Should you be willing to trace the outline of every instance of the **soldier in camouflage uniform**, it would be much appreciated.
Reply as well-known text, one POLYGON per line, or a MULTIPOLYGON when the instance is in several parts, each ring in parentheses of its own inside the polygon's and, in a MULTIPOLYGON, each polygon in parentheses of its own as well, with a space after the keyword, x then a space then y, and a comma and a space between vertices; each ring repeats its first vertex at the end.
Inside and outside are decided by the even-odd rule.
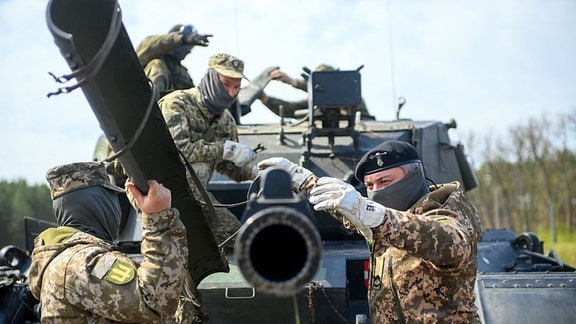
POLYGON ((480 323, 475 302, 474 290, 477 268, 477 244, 481 234, 481 227, 476 210, 467 198, 461 184, 457 182, 428 186, 417 152, 409 143, 398 141, 388 141, 366 153, 356 167, 355 173, 357 178, 366 185, 369 198, 362 197, 354 187, 338 179, 325 177, 318 179, 308 170, 298 166, 285 159, 273 158, 258 163, 261 169, 271 166, 283 166, 292 176, 294 190, 307 190, 311 202, 316 210, 325 210, 344 224, 352 227, 365 237, 370 251, 370 276, 368 294, 371 323, 480 323))
MULTIPOLYGON (((196 88, 175 91, 159 100, 159 105, 168 127, 176 145, 191 165, 205 189, 210 179, 215 171, 236 181, 252 180, 257 174, 257 168, 250 163, 256 158, 256 153, 248 146, 238 143, 238 135, 235 122, 228 108, 235 103, 240 87, 243 76, 244 62, 228 54, 215 54, 209 58, 208 70, 196 88)), ((221 243, 232 236, 240 227, 240 222, 228 209, 219 207, 215 209, 221 226, 213 228, 217 239, 221 243)), ((205 200, 188 173, 188 180, 196 198, 201 201, 205 200)), ((209 193, 213 203, 218 204, 217 200, 209 193)))
POLYGON ((32 293, 41 303, 41 322, 70 323, 106 323, 117 322, 162 323, 188 317, 190 314, 177 314, 178 310, 184 307, 180 300, 187 274, 187 257, 188 253, 186 232, 176 209, 172 209, 170 191, 155 181, 150 181, 150 190, 145 196, 129 181, 127 187, 142 211, 143 238, 141 251, 142 259, 139 265, 112 244, 118 234, 121 211, 116 194, 124 190, 111 184, 102 164, 91 162, 81 162, 53 167, 47 173, 56 220, 58 227, 45 230, 36 238, 29 275, 29 285, 32 293))
POLYGON ((138 46, 136 50, 139 61, 144 68, 146 76, 151 80, 155 87, 158 95, 161 97, 174 90, 194 87, 194 83, 188 72, 187 68, 180 63, 190 53, 194 46, 201 46, 205 47, 209 45, 209 38, 213 35, 200 35, 192 25, 185 25, 179 24, 170 29, 169 34, 161 35, 154 35, 144 38, 138 46))
MULTIPOLYGON (((307 110, 309 103, 308 98, 295 101, 287 101, 277 98, 268 96, 263 90, 259 98, 262 103, 276 115, 280 116, 280 107, 283 106, 283 117, 288 118, 295 118, 295 111, 300 110, 307 110)), ((273 80, 277 80, 290 85, 294 88, 307 92, 308 90, 308 81, 302 78, 292 78, 284 72, 278 69, 269 72, 273 80)), ((366 120, 375 120, 374 116, 370 115, 363 99, 362 100, 358 109, 361 113, 361 119, 366 120)), ((334 67, 324 64, 320 64, 314 71, 335 71, 334 67)))

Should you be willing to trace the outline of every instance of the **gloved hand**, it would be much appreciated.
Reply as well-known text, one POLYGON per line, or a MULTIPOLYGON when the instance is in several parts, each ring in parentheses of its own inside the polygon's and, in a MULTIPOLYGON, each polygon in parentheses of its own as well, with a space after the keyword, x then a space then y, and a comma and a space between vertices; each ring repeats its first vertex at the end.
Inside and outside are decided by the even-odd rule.
POLYGON ((314 175, 312 172, 305 168, 301 167, 285 158, 278 157, 274 157, 259 162, 257 166, 259 170, 263 170, 269 167, 279 167, 283 169, 289 173, 292 179, 291 186, 293 191, 298 192, 301 190, 301 187, 306 181, 309 177, 314 175))
POLYGON ((189 45, 194 46, 196 45, 205 47, 209 45, 209 40, 208 38, 214 36, 212 35, 206 34, 208 35, 194 34, 187 34, 183 39, 184 46, 185 45, 189 45))
POLYGON ((378 226, 383 223, 386 208, 379 204, 362 196, 353 186, 339 179, 327 177, 318 178, 315 188, 311 189, 309 200, 314 206, 314 209, 318 211, 323 210, 329 211, 333 210, 345 217, 349 221, 365 236, 372 236, 371 228, 378 226))
POLYGON ((222 159, 234 162, 235 165, 239 167, 253 161, 256 157, 256 153, 248 146, 237 142, 226 140, 224 145, 224 149, 222 159))

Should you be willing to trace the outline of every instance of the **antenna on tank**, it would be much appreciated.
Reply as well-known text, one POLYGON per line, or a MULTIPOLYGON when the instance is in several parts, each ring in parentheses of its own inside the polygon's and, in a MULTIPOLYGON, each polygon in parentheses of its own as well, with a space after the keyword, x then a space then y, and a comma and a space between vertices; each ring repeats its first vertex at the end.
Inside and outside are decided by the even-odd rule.
MULTIPOLYGON (((387 1, 387 6, 386 4, 387 12, 388 34, 388 40, 389 48, 390 56, 389 54, 390 61, 390 65, 392 89, 392 101, 393 99, 392 107, 397 107, 398 105, 396 94, 395 75, 394 52, 393 42, 392 29, 390 9, 390 1, 387 1)), ((399 107, 398 112, 399 114, 399 107)), ((397 118, 398 120, 398 115, 397 118)))

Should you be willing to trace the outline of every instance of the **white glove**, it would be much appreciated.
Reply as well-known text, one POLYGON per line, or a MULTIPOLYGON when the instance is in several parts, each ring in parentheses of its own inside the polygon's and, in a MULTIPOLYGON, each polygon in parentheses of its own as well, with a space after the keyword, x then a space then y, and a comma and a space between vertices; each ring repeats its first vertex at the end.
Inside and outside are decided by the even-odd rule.
POLYGON ((371 229, 383 223, 386 208, 379 204, 362 196, 353 186, 339 179, 327 177, 323 177, 317 180, 316 187, 311 190, 309 201, 314 205, 314 209, 318 211, 322 210, 331 211, 335 211, 343 216, 349 221, 367 238, 372 239, 372 233, 371 229))
POLYGON ((256 158, 256 153, 248 146, 237 142, 226 140, 224 145, 224 149, 222 159, 234 162, 235 165, 239 167, 251 162, 256 158))
POLYGON ((285 158, 278 157, 274 157, 259 162, 257 166, 260 171, 261 171, 269 167, 278 167, 283 169, 289 173, 291 177, 291 186, 293 191, 298 192, 300 191, 301 187, 306 181, 309 177, 314 175, 312 172, 305 168, 301 167, 285 158))

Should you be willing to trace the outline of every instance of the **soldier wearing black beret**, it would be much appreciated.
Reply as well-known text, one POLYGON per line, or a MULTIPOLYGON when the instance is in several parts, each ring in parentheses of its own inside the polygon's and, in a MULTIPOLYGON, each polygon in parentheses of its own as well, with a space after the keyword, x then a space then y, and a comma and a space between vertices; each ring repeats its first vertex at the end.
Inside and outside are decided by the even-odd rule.
POLYGON ((370 275, 368 293, 371 323, 480 323, 475 302, 474 288, 477 268, 477 245, 481 232, 481 227, 476 210, 467 198, 462 185, 458 181, 429 186, 418 153, 411 144, 401 141, 387 141, 366 153, 357 165, 355 172, 356 177, 366 185, 368 198, 364 197, 351 185, 339 179, 327 177, 318 178, 311 172, 283 158, 273 158, 262 161, 257 165, 262 169, 273 166, 283 168, 291 174, 293 190, 307 190, 315 210, 324 210, 343 223, 358 231, 367 241, 370 251, 370 275))

